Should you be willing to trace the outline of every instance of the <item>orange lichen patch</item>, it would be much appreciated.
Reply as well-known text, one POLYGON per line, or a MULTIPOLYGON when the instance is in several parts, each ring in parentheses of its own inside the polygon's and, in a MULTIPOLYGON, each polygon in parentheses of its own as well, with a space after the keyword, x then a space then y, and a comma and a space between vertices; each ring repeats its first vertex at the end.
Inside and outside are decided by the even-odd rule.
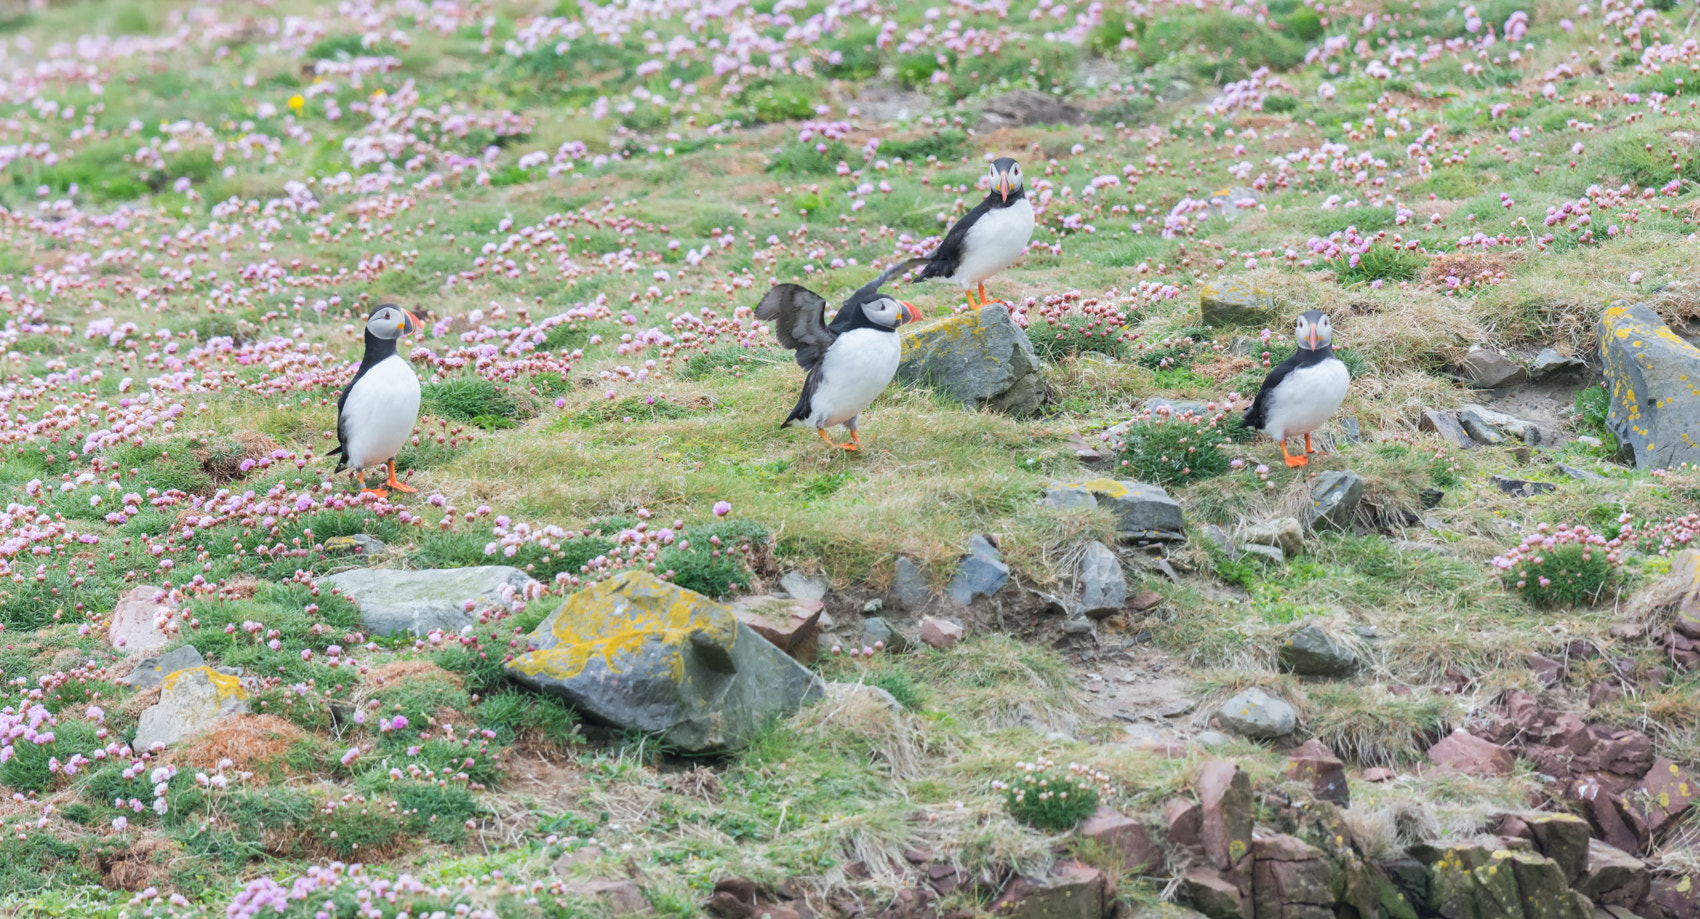
POLYGON ((1250 359, 1230 354, 1221 354, 1208 361, 1193 367, 1194 372, 1220 383, 1255 365, 1250 359))
POLYGON ((429 661, 420 659, 408 659, 395 661, 373 668, 364 675, 363 680, 373 687, 391 687, 399 684, 421 680, 438 680, 450 683, 457 687, 463 685, 460 676, 444 669, 429 661))
POLYGON ((279 760, 296 742, 310 736, 304 731, 284 719, 271 715, 234 715, 216 719, 207 731, 188 741, 178 753, 181 762, 200 770, 217 770, 221 761, 229 759, 235 769, 260 772, 256 767, 279 760))

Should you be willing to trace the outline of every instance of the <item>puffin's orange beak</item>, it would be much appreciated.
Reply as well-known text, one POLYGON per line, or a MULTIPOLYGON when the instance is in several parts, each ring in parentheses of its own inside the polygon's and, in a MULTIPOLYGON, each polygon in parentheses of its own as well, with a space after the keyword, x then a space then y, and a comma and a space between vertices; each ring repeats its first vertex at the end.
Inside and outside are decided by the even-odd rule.
POLYGON ((1001 196, 1001 200, 1007 202, 1009 191, 1009 180, 1007 174, 1000 174, 998 181, 998 190, 1001 196))
POLYGON ((404 309, 403 312, 405 318, 402 330, 402 334, 411 334, 417 331, 421 327, 421 323, 411 312, 404 309))
POLYGON ((1315 351, 1318 347, 1318 330, 1313 325, 1309 332, 1309 349, 1315 351))
POLYGON ((917 322, 921 320, 922 316, 918 310, 911 304, 905 301, 899 301, 905 309, 905 322, 917 322))

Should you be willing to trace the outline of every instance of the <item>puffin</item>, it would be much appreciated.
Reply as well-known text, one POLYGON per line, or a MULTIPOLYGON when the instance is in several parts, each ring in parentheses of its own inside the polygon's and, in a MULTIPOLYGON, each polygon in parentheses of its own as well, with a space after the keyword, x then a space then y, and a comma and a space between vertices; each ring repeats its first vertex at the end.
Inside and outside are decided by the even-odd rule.
POLYGON ((902 323, 920 320, 920 312, 912 305, 879 292, 889 279, 924 263, 924 259, 910 259, 889 269, 852 293, 829 324, 825 318, 826 300, 807 288, 791 283, 777 285, 766 294, 754 312, 757 319, 771 322, 782 346, 795 351, 795 362, 807 372, 801 394, 789 416, 779 426, 813 427, 829 447, 850 451, 861 449, 856 419, 881 393, 896 373, 903 347, 896 330, 902 323), (826 429, 842 424, 849 432, 850 442, 836 443, 826 429))
POLYGON ((1244 426, 1263 432, 1280 444, 1287 465, 1292 468, 1306 465, 1313 450, 1310 436, 1341 406, 1350 382, 1350 375, 1344 363, 1333 355, 1330 319, 1320 310, 1308 310, 1296 322, 1297 351, 1268 374, 1243 420, 1244 426), (1303 435, 1306 455, 1294 456, 1287 451, 1286 438, 1303 435))
POLYGON ((417 490, 396 479, 394 458, 408 440, 416 423, 421 402, 421 385, 411 365, 397 352, 398 339, 419 330, 419 322, 412 313, 394 304, 380 304, 369 314, 364 333, 364 353, 357 371, 337 402, 337 447, 329 453, 340 456, 334 472, 354 469, 364 492, 386 497, 390 488, 411 494, 417 490), (388 480, 382 488, 365 488, 365 469, 377 466, 388 467, 388 480))
POLYGON ((983 282, 1011 264, 1025 252, 1033 234, 1035 222, 1032 204, 1025 194, 1021 170, 1015 159, 1004 157, 991 162, 987 176, 989 191, 986 198, 954 224, 936 249, 926 257, 926 266, 913 280, 941 278, 956 282, 964 289, 970 306, 978 310, 989 302, 983 282))

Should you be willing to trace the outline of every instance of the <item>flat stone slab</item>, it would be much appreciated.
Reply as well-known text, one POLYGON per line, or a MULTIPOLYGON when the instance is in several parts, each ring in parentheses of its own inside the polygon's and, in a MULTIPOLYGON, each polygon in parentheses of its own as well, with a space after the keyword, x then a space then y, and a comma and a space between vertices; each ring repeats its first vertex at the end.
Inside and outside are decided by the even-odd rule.
POLYGON ((476 567, 411 571, 396 569, 355 569, 318 579, 318 583, 337 588, 360 608, 363 624, 375 635, 391 635, 403 631, 422 637, 437 629, 452 634, 477 622, 476 613, 478 607, 510 607, 515 597, 522 597, 532 577, 512 566, 480 566, 476 567), (469 599, 475 603, 474 612, 467 612, 464 606, 469 599))
POLYGON ((166 590, 151 586, 138 586, 128 591, 120 598, 113 611, 108 632, 108 642, 125 655, 150 655, 164 648, 171 641, 170 637, 158 628, 163 615, 176 609, 166 599, 166 590))
POLYGON ((1100 507, 1106 508, 1116 517, 1118 536, 1123 542, 1144 541, 1185 541, 1185 522, 1181 506, 1159 486, 1108 478, 1097 478, 1078 482, 1054 482, 1049 485, 1047 494, 1059 491, 1084 491, 1090 494, 1100 507))

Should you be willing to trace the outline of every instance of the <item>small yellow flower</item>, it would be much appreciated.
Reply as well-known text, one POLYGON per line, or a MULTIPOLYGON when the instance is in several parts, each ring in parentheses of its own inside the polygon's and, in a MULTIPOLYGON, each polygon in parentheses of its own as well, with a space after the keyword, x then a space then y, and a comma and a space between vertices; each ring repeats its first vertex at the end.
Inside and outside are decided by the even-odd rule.
POLYGON ((299 110, 304 107, 305 103, 303 96, 297 94, 290 97, 287 104, 290 109, 295 110, 299 110))

